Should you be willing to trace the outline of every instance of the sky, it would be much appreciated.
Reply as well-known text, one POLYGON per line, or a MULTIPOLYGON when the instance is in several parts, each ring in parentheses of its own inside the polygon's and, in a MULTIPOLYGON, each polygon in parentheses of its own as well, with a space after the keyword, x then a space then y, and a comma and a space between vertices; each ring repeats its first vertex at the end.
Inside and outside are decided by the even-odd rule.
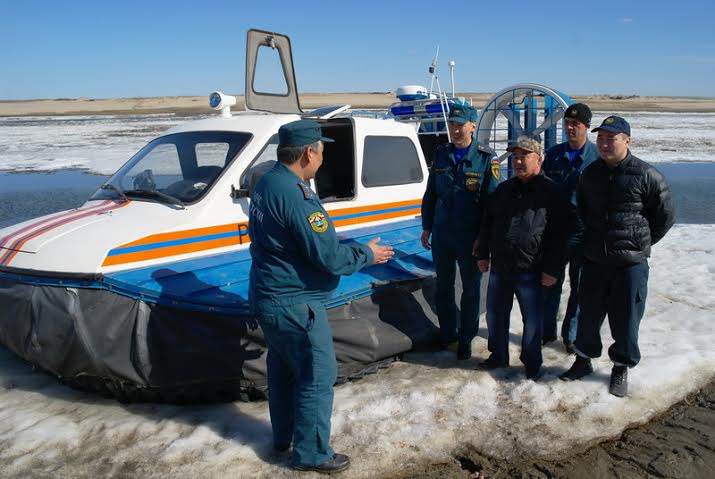
POLYGON ((616 4, 579 1, 476 0, 459 2, 360 0, 245 1, 237 0, 132 0, 91 2, 76 0, 0 0, 0 99, 145 97, 150 96, 205 95, 216 89, 241 95, 244 88, 245 42, 247 29, 254 28, 283 33, 291 36, 299 92, 387 92, 407 83, 429 85, 428 67, 439 44, 440 50, 438 71, 443 89, 450 90, 448 60, 456 61, 456 88, 458 92, 494 92, 516 83, 539 82, 572 95, 593 94, 715 96, 715 31, 712 27, 715 4, 709 0, 682 0, 677 2, 625 0, 616 4))
MULTIPOLYGON (((477 361, 488 356, 484 315, 479 336, 473 343, 474 359, 457 363, 453 353, 406 353, 403 360, 380 372, 336 387, 332 424, 332 445, 337 451, 351 455, 353 463, 345 478, 395 477, 416 464, 436 464, 452 462, 456 450, 474 450, 493 457, 545 457, 568 454, 594 442, 619 436, 624 429, 647 421, 711 380, 715 371, 715 332, 713 328, 715 267, 712 239, 715 225, 676 225, 653 250, 646 308, 639 339, 643 361, 629 372, 629 396, 621 400, 607 393, 611 364, 606 355, 594 361, 595 373, 581 381, 567 383, 556 379, 574 360, 558 345, 543 348, 545 376, 537 382, 526 380, 518 360, 521 319, 516 304, 512 313, 511 368, 490 372, 476 370, 477 361)), ((287 467, 289 454, 271 455, 272 440, 267 402, 180 406, 153 404, 125 404, 68 388, 0 347, 0 459, 3 477, 87 477, 210 478, 243 477, 294 478, 296 474, 287 467)), ((601 334, 606 348, 612 342, 606 321, 601 334)))

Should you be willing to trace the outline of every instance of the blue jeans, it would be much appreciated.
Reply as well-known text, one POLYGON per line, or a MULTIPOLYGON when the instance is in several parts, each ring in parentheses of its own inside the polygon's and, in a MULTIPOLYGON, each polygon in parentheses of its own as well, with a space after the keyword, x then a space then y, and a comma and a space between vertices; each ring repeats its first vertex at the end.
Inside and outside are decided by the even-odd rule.
POLYGON ((478 330, 481 273, 476 266, 476 261, 472 253, 472 242, 451 238, 442 238, 439 233, 433 236, 433 256, 436 273, 436 304, 442 342, 447 343, 458 339, 460 349, 468 349, 478 330), (458 263, 462 285, 462 292, 460 306, 460 317, 458 322, 455 300, 455 289, 456 267, 458 263))
POLYGON ((577 337, 574 346, 581 353, 591 358, 600 357, 602 350, 600 329, 607 314, 614 342, 607 352, 612 361, 631 367, 637 365, 641 358, 638 343, 639 325, 644 313, 647 294, 647 284, 649 273, 649 267, 647 262, 621 267, 606 266, 586 261, 582 269, 580 303, 580 313, 577 337))
POLYGON ((331 330, 324 306, 318 302, 290 305, 280 305, 273 303, 259 305, 255 308, 257 320, 261 327, 268 347, 267 370, 269 393, 269 408, 275 445, 288 445, 293 443, 292 463, 312 465, 322 464, 333 457, 334 451, 329 445, 333 399, 333 386, 337 377, 337 366, 331 330))
POLYGON ((488 348, 497 363, 508 364, 510 355, 508 354, 510 315, 515 294, 523 317, 523 330, 520 360, 529 369, 538 369, 542 363, 541 347, 542 343, 543 313, 543 305, 540 281, 540 273, 516 273, 508 275, 491 270, 489 278, 487 298, 488 348))
MULTIPOLYGON (((570 291, 565 316, 562 324, 561 333, 562 338, 565 343, 574 343, 576 335, 579 312, 578 301, 579 281, 581 270, 583 263, 583 257, 579 256, 569 258, 568 270, 570 285, 570 291)), ((565 277, 565 270, 557 277, 557 283, 550 287, 543 287, 544 317, 543 338, 555 338, 557 335, 557 319, 563 285, 565 277)))

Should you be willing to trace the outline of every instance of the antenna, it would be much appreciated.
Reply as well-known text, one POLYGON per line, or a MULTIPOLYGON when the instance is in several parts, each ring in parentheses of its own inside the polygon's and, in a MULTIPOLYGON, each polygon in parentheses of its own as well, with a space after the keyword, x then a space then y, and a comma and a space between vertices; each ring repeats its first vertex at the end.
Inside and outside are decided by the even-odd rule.
POLYGON ((437 45, 436 53, 430 66, 428 70, 431 75, 432 75, 429 93, 431 94, 433 92, 433 88, 434 84, 437 74, 436 75, 437 67, 437 63, 439 52, 439 45, 437 45))
POLYGON ((450 69, 451 81, 452 93, 452 97, 456 97, 455 89, 454 72, 455 67, 456 63, 453 60, 448 63, 450 69))

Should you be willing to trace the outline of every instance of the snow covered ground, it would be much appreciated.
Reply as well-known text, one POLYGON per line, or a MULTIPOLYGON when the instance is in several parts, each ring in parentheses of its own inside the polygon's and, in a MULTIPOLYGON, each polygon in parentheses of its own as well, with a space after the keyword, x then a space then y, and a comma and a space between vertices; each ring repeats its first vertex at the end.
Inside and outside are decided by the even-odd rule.
MULTIPOLYGON (((385 477, 407 464, 448 461, 457 446, 469 444, 484 453, 501 457, 556 456, 618 434, 628 426, 643 423, 712 378, 715 373, 715 225, 676 225, 666 238, 654 248, 646 313, 641 328, 642 363, 630 372, 630 397, 621 400, 607 393, 610 364, 606 357, 595 361, 596 373, 580 383, 563 383, 556 376, 570 365, 573 357, 564 355, 559 345, 544 349, 546 375, 538 382, 526 381, 518 361, 518 340, 521 330, 517 307, 512 315, 512 368, 495 373, 474 370, 478 360, 487 356, 483 317, 479 336, 473 345, 476 358, 459 364, 450 353, 415 353, 375 375, 336 388, 332 438, 335 449, 353 456, 353 466, 345 477, 385 477)), ((294 477, 286 467, 288 456, 271 453, 271 432, 266 402, 185 407, 147 404, 125 405, 66 388, 0 348, 0 477, 97 477, 126 476, 183 478, 204 477, 294 477)), ((610 344, 608 326, 603 324, 604 345, 610 344)))
MULTIPOLYGON (((56 171, 71 168, 88 170, 95 173, 108 175, 114 172, 146 143, 173 125, 199 117, 183 117, 170 114, 155 114, 151 115, 30 117, 12 117, 0 118, 0 171, 56 171)), ((715 162, 715 113, 620 112, 631 123, 633 134, 632 149, 636 155, 650 162, 715 162)), ((592 124, 596 127, 610 112, 595 112, 592 124)))

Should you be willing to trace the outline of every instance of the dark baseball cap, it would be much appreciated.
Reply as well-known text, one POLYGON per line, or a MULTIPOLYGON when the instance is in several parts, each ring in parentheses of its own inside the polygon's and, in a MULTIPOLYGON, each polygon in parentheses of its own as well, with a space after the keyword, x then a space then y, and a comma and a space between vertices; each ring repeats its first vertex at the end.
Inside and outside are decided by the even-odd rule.
POLYGON ((592 113, 590 109, 586 104, 582 103, 574 103, 568 107, 565 111, 564 116, 565 119, 573 119, 578 121, 582 123, 587 126, 590 126, 592 117, 592 113))
POLYGON ((629 123, 621 117, 612 115, 603 120, 602 124, 598 127, 593 129, 592 132, 597 132, 602 130, 614 133, 623 133, 630 137, 631 135, 631 131, 629 123))
POLYGON ((313 144, 318 141, 331 142, 335 140, 322 136, 322 131, 320 125, 317 121, 304 119, 295 121, 282 125, 279 130, 279 142, 280 146, 301 146, 313 144))
POLYGON ((455 105, 451 105, 449 114, 448 118, 448 122, 459 123, 463 124, 469 122, 477 122, 477 113, 476 109, 468 105, 464 104, 457 104, 455 105))

